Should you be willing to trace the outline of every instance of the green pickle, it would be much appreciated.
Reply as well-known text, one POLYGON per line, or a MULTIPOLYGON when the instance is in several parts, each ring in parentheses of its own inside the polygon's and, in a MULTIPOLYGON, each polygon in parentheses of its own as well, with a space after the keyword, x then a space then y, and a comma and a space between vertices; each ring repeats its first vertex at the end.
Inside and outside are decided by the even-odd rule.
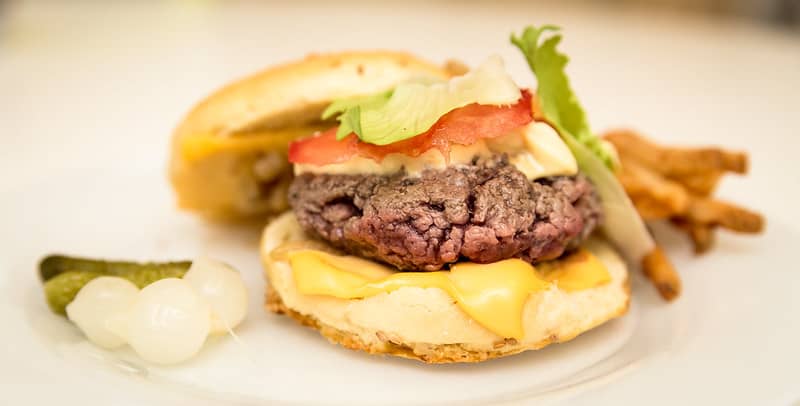
POLYGON ((189 261, 169 262, 157 263, 152 262, 144 263, 140 263, 125 261, 110 261, 71 257, 59 255, 52 255, 43 259, 39 264, 40 276, 44 282, 61 273, 68 271, 79 271, 94 272, 106 275, 126 277, 137 272, 144 270, 152 270, 158 272, 162 272, 169 277, 182 270, 184 273, 192 263, 189 261))
POLYGON ((129 280, 140 289, 158 280, 172 277, 181 278, 189 269, 191 262, 187 261, 155 263, 156 262, 140 263, 124 261, 109 261, 70 257, 58 255, 52 255, 43 259, 39 265, 39 275, 44 284, 44 289, 48 305, 55 314, 66 315, 66 306, 73 301, 80 289, 93 279, 100 276, 118 276, 129 280))
POLYGON ((66 308, 68 304, 72 302, 80 289, 90 281, 102 275, 101 273, 86 271, 68 271, 59 274, 44 283, 44 289, 48 305, 55 314, 66 315, 66 308))
POLYGON ((137 270, 133 270, 123 275, 119 275, 131 281, 140 289, 158 280, 168 278, 182 278, 188 269, 188 265, 184 268, 173 267, 151 268, 143 267, 137 270))

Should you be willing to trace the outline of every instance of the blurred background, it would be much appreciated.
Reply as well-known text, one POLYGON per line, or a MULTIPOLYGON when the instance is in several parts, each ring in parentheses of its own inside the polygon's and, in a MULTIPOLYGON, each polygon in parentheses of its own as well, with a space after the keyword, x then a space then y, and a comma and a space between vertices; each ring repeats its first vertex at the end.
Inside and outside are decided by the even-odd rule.
POLYGON ((688 13, 693 13, 717 18, 734 17, 756 20, 768 24, 790 26, 797 26, 800 22, 800 1, 796 0, 593 0, 585 3, 603 4, 609 7, 624 8, 634 7, 649 8, 653 11, 660 10, 675 10, 688 13))
MULTIPOLYGON (((635 9, 648 9, 653 12, 664 11, 675 11, 719 18, 727 18, 734 17, 754 20, 767 24, 786 26, 800 26, 800 0, 560 0, 529 1, 528 3, 548 3, 562 5, 567 4, 580 7, 600 7, 618 10, 635 9)), ((68 3, 72 5, 79 3, 101 6, 108 2, 99 0, 89 1, 72 1, 66 2, 53 0, 42 1, 0 0, 0 15, 6 24, 18 13, 41 7, 48 8, 59 8, 58 3, 68 3)), ((186 7, 222 7, 224 3, 242 3, 217 0, 169 0, 158 3, 169 3, 186 7)), ((439 0, 438 3, 448 3, 455 6, 479 2, 475 0, 458 1, 454 0, 439 0)), ((413 6, 413 1, 393 2, 396 6, 406 5, 413 6)), ((498 4, 520 2, 512 0, 502 0, 494 3, 498 4)), ((313 8, 314 1, 300 1, 313 8)), ((338 3, 358 3, 350 0, 338 3)), ((368 3, 367 0, 359 3, 368 3)))
MULTIPOLYGON (((136 171, 142 169, 164 176, 171 131, 191 106, 225 83, 277 63, 328 50, 383 48, 407 50, 439 63, 453 56, 473 66, 494 52, 503 57, 511 74, 524 86, 533 86, 533 79, 521 56, 508 42, 509 34, 531 24, 557 24, 564 28, 563 50, 572 57, 568 71, 596 131, 629 125, 657 138, 677 143, 720 143, 734 148, 751 149, 755 134, 773 133, 775 137, 759 139, 759 148, 753 151, 754 175, 728 191, 732 200, 750 201, 751 188, 770 190, 769 182, 758 182, 758 175, 783 171, 782 164, 796 161, 788 142, 798 146, 796 89, 800 88, 800 0, 662 0, 526 1, 450 0, 428 1, 287 1, 281 2, 174 0, 168 1, 0 1, 0 186, 27 183, 76 169, 136 171)), ((768 203, 791 214, 791 202, 777 199, 768 203)))

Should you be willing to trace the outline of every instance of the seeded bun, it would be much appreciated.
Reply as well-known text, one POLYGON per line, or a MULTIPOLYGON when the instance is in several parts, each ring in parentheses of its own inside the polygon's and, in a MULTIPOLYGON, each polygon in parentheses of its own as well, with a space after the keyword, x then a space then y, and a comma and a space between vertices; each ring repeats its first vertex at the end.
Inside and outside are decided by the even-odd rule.
POLYGON ((266 308, 276 313, 288 315, 303 324, 316 329, 331 342, 339 344, 347 348, 375 354, 387 354, 431 363, 476 362, 542 348, 553 343, 565 342, 609 320, 623 315, 628 310, 629 298, 628 272, 625 263, 609 244, 594 237, 584 245, 605 264, 612 278, 609 283, 595 288, 572 292, 566 292, 553 287, 548 290, 531 296, 525 306, 524 322, 525 340, 505 339, 486 329, 464 314, 448 294, 437 288, 404 287, 387 294, 351 300, 301 294, 296 289, 291 267, 287 262, 273 259, 270 254, 278 246, 289 241, 299 241, 306 238, 292 213, 286 213, 275 220, 264 230, 260 250, 269 283, 266 300, 266 308))
POLYGON ((174 131, 170 164, 170 177, 181 208, 193 210, 213 218, 238 218, 280 213, 287 208, 286 194, 291 178, 291 167, 285 157, 289 139, 308 135, 314 131, 332 127, 334 122, 320 122, 320 113, 334 99, 367 94, 390 88, 401 82, 421 77, 448 78, 454 67, 439 67, 408 54, 397 52, 373 51, 311 55, 302 60, 271 68, 223 87, 195 106, 174 131))

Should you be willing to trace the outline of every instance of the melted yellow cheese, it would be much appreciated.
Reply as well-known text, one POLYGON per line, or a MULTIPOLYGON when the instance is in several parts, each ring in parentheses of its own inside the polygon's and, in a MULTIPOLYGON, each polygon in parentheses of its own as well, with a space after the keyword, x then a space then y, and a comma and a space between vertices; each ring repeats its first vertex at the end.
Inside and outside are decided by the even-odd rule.
POLYGON ((522 339, 524 335, 522 320, 524 306, 531 294, 547 290, 552 284, 565 291, 573 291, 592 288, 609 282, 611 278, 605 266, 591 253, 583 249, 562 259, 545 264, 538 269, 519 259, 509 259, 489 264, 457 263, 448 271, 428 272, 397 272, 385 266, 362 258, 336 255, 312 249, 283 250, 293 271, 295 283, 300 293, 308 295, 322 295, 345 299, 358 299, 391 292, 403 287, 437 288, 447 293, 465 313, 487 329, 502 337, 522 339))
POLYGON ((598 258, 585 249, 580 249, 572 254, 555 261, 544 262, 537 265, 537 271, 542 275, 545 280, 556 283, 559 288, 566 291, 575 291, 598 286, 608 282, 610 279, 608 272, 605 272, 605 266, 598 258))
POLYGON ((301 137, 310 135, 317 131, 321 131, 331 126, 327 124, 314 126, 304 126, 273 130, 268 130, 224 136, 209 134, 199 134, 183 139, 180 146, 183 158, 189 161, 200 159, 215 153, 228 151, 235 152, 282 151, 286 150, 290 141, 301 137))

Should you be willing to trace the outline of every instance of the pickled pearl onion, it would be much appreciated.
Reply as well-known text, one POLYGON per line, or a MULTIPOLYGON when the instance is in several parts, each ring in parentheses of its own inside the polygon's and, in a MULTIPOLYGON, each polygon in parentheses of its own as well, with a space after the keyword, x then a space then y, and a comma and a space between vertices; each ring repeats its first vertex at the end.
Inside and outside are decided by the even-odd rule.
POLYGON ((243 320, 246 314, 248 300, 246 287, 239 273, 229 266, 221 262, 207 258, 199 258, 194 260, 188 272, 182 278, 191 285, 209 305, 212 311, 211 334, 217 334, 229 332, 243 320))
POLYGON ((176 278, 167 278, 155 282, 142 289, 127 314, 125 330, 126 339, 133 349, 145 360, 160 364, 173 364, 187 360, 199 352, 210 330, 210 310, 208 305, 187 281, 176 278))
POLYGON ((121 314, 127 311, 132 305, 137 296, 139 289, 132 283, 124 278, 107 276, 102 276, 92 280, 79 291, 75 298, 66 308, 68 318, 76 324, 84 333, 90 341, 99 346, 110 349, 121 347, 125 344, 125 339, 113 330, 110 324, 121 314))

